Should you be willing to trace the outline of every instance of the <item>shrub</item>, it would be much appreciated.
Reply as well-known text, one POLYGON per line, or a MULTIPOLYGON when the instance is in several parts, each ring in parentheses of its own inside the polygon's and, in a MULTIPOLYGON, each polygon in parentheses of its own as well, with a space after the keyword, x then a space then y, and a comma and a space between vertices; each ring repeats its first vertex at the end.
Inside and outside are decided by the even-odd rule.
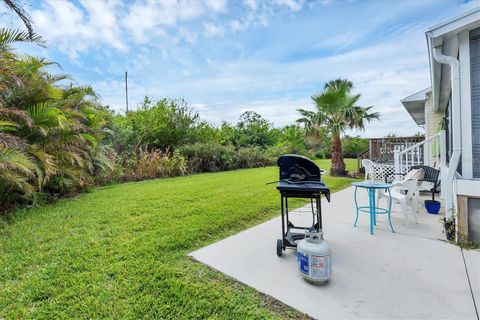
POLYGON ((214 172, 234 169, 234 159, 235 149, 231 146, 225 146, 218 143, 198 143, 182 147, 179 151, 187 160, 187 167, 189 172, 214 172))
POLYGON ((252 146, 264 148, 274 144, 276 140, 276 130, 273 129, 273 124, 254 111, 245 111, 240 117, 236 127, 238 134, 238 139, 232 142, 238 147, 248 147, 252 146))
POLYGON ((266 155, 270 158, 275 160, 282 155, 287 154, 296 154, 311 157, 309 156, 313 156, 307 151, 307 149, 300 145, 300 146, 292 144, 286 144, 282 145, 278 145, 268 148, 265 152, 266 155))
POLYGON ((274 164, 275 163, 275 159, 271 157, 267 156, 267 154, 258 147, 246 147, 244 148, 240 148, 236 151, 235 156, 235 168, 246 168, 261 167, 274 164))
POLYGON ((186 102, 182 99, 164 99, 157 101, 152 101, 146 96, 143 101, 135 110, 128 113, 124 116, 116 116, 118 131, 115 142, 118 149, 123 150, 126 146, 133 147, 134 152, 138 151, 140 147, 145 146, 162 150, 173 149, 197 141, 196 138, 200 136, 205 139, 215 134, 214 130, 205 123, 200 121, 198 113, 188 106, 186 102))
POLYGON ((274 164, 276 159, 276 158, 269 157, 265 151, 258 147, 245 147, 237 149, 230 145, 222 145, 218 143, 196 143, 196 144, 185 146, 180 149, 180 153, 187 159, 187 167, 189 172, 213 172, 229 170, 241 168, 248 168, 265 166, 274 164))
POLYGON ((178 152, 173 152, 167 159, 166 164, 165 162, 165 167, 160 167, 160 171, 163 175, 161 176, 169 176, 167 177, 180 176, 185 175, 187 172, 187 162, 185 158, 178 152))
POLYGON ((161 150, 155 149, 148 151, 145 149, 141 149, 138 161, 137 161, 133 170, 133 174, 130 178, 134 180, 154 179, 160 177, 168 177, 182 175, 186 174, 185 158, 177 153, 162 152, 161 150))
POLYGON ((353 137, 346 135, 342 140, 343 153, 344 157, 351 158, 355 158, 362 152, 368 149, 369 148, 369 144, 368 139, 359 137, 360 136, 353 137))
POLYGON ((98 153, 94 160, 94 185, 104 185, 109 183, 118 182, 122 181, 125 170, 118 154, 111 147, 107 147, 103 146, 98 153))

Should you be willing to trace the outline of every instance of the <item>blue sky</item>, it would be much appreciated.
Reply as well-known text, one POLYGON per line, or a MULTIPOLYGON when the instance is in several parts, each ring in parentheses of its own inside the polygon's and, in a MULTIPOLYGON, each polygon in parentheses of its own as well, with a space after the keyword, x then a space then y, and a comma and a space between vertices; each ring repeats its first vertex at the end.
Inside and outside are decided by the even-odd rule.
MULTIPOLYGON (((65 73, 71 74, 78 83, 93 85, 104 102, 118 112, 125 111, 123 76, 126 69, 129 73, 130 105, 132 109, 146 95, 156 99, 164 97, 184 98, 199 111, 203 118, 214 124, 224 121, 235 122, 243 111, 255 110, 279 126, 292 123, 298 118, 297 108, 312 108, 310 96, 321 90, 325 82, 331 79, 346 77, 354 82, 356 92, 362 93, 361 105, 374 105, 383 117, 358 134, 370 137, 384 135, 389 132, 409 135, 419 130, 398 101, 406 96, 429 86, 429 77, 425 30, 447 18, 465 11, 478 4, 471 2, 434 0, 398 1, 218 0, 106 1, 46 1, 31 2, 27 9, 33 19, 35 31, 47 40, 48 48, 21 48, 33 54, 45 56, 61 65, 65 73)), ((2 16, 2 26, 14 23, 14 18, 2 16)))

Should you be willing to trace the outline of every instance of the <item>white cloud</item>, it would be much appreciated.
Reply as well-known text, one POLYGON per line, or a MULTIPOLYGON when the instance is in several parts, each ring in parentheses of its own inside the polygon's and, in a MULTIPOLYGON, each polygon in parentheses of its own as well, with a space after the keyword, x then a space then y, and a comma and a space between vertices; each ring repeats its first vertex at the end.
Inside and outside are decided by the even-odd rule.
POLYGON ((246 26, 238 21, 239 20, 234 20, 230 21, 228 25, 229 25, 230 29, 235 32, 235 31, 239 31, 244 30, 246 26))
MULTIPOLYGON (((242 16, 230 22, 230 29, 233 31, 243 30, 253 26, 268 26, 270 20, 276 15, 285 11, 292 12, 297 12, 304 8, 305 0, 243 0, 242 3, 246 11, 242 16)), ((315 5, 311 2, 308 6, 312 7, 315 5)))
POLYGON ((206 5, 207 7, 215 12, 222 12, 226 10, 227 6, 227 1, 225 0, 206 0, 206 5))
POLYGON ((142 3, 138 2, 134 3, 129 9, 128 13, 123 21, 123 26, 132 34, 135 41, 139 43, 145 43, 153 37, 164 32, 162 28, 159 28, 160 25, 174 25, 177 20, 177 15, 171 1, 164 1, 159 3, 153 2, 142 3))
POLYGON ((200 1, 196 0, 179 0, 177 6, 176 13, 178 16, 179 20, 188 20, 197 18, 201 16, 205 13, 205 10, 204 3, 200 1))
POLYGON ((194 44, 197 42, 198 36, 196 32, 190 31, 187 29, 183 27, 181 27, 178 32, 178 35, 176 40, 177 42, 183 40, 190 44, 194 44))
POLYGON ((82 7, 79 7, 70 2, 48 0, 44 4, 42 9, 32 10, 31 15, 38 33, 45 37, 51 45, 57 45, 61 51, 66 52, 72 58, 77 58, 79 54, 100 43, 109 43, 110 46, 122 51, 126 50, 126 46, 117 32, 117 18, 115 14, 118 4, 111 1, 106 2, 88 1, 82 1, 82 7))
POLYGON ((280 7, 285 7, 293 11, 298 11, 303 8, 304 0, 244 0, 243 2, 245 6, 251 10, 256 11, 260 9, 265 9, 277 6, 280 7))
POLYGON ((244 0, 244 4, 249 8, 252 10, 256 10, 258 7, 258 1, 256 0, 244 0))
POLYGON ((329 49, 343 49, 350 46, 360 40, 365 38, 369 30, 363 29, 359 29, 357 30, 351 30, 347 32, 334 35, 330 37, 324 39, 316 44, 315 47, 320 49, 324 48, 329 49))
POLYGON ((303 1, 299 0, 274 0, 274 4, 275 4, 288 7, 290 10, 295 11, 299 11, 302 7, 303 1))
POLYGON ((223 27, 218 25, 213 24, 213 23, 208 22, 203 24, 204 28, 205 34, 207 37, 212 37, 219 36, 223 35, 225 31, 223 27))
MULTIPOLYGON (((213 13, 225 12, 227 8, 227 4, 225 0, 209 0, 205 1, 191 0, 160 0, 158 1, 143 1, 135 2, 129 9, 124 21, 124 26, 133 36, 134 40, 140 43, 145 43, 158 36, 164 34, 162 27, 178 27, 183 22, 187 22, 207 15, 213 13)), ((195 42, 196 38, 193 32, 186 33, 184 27, 180 26, 181 33, 180 37, 191 43, 195 42)))
POLYGON ((103 40, 109 43, 113 47, 122 51, 127 48, 121 39, 118 30, 117 18, 116 13, 118 5, 116 1, 104 1, 82 0, 81 3, 84 8, 87 12, 88 18, 86 24, 90 26, 97 34, 101 34, 103 40))
MULTIPOLYGON (((37 33, 41 34, 51 45, 66 53, 73 59, 77 59, 79 55, 91 49, 102 45, 122 51, 126 51, 133 44, 144 44, 152 40, 167 35, 167 29, 172 28, 168 32, 173 34, 193 44, 196 40, 196 34, 192 32, 185 32, 186 28, 182 24, 209 15, 227 12, 227 0, 207 0, 203 1, 195 0, 142 0, 124 3, 114 0, 100 1, 96 0, 64 1, 46 0, 40 7, 32 10, 31 14, 37 33)), ((219 26, 215 28, 209 28, 210 34, 221 34, 222 30, 219 26)))

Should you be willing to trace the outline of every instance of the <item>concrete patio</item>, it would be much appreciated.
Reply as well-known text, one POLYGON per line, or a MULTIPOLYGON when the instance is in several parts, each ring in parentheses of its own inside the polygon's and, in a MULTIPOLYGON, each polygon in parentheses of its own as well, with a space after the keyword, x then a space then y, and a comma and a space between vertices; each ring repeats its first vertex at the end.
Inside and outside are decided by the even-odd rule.
MULTIPOLYGON (((281 223, 278 217, 189 254, 195 259, 315 318, 329 319, 360 318, 392 319, 405 318, 440 319, 478 319, 474 301, 480 304, 480 251, 465 250, 439 239, 444 239, 439 216, 430 215, 420 208, 417 224, 411 223, 409 228, 404 226, 402 217, 398 209, 393 212, 392 220, 396 233, 390 232, 386 216, 379 216, 374 236, 369 234, 368 214, 361 214, 357 228, 353 227, 355 213, 352 187, 332 195, 332 203, 322 202, 325 239, 332 250, 332 278, 326 285, 315 286, 303 281, 297 270, 295 250, 287 250, 280 259, 275 252, 276 239, 281 235, 281 223)), ((311 220, 311 213, 305 207, 291 213, 291 221, 306 226, 311 220)), ((359 192, 359 202, 368 203, 366 192, 359 192)))

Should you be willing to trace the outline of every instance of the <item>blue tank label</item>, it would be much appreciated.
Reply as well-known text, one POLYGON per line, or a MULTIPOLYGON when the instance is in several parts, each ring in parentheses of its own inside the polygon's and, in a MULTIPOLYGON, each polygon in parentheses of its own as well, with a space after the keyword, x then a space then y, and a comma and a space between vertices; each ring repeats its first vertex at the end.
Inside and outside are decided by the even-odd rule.
POLYGON ((303 254, 303 252, 299 251, 297 251, 297 262, 299 266, 300 271, 303 273, 307 275, 309 275, 309 259, 307 255, 303 254))

